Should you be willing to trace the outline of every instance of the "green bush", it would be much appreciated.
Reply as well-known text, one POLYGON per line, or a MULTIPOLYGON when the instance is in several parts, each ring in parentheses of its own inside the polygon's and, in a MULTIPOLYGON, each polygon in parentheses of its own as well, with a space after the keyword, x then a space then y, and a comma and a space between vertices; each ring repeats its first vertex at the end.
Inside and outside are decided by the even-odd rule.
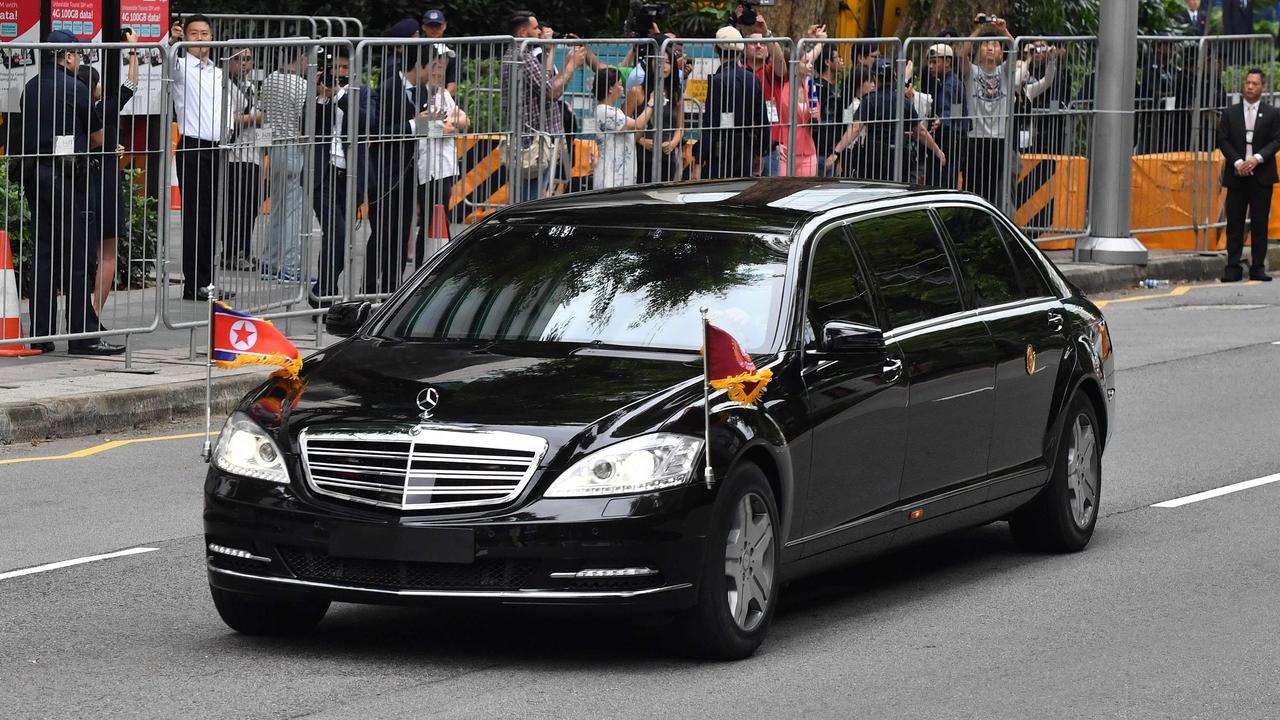
MULTIPOLYGON (((145 183, 142 169, 131 169, 126 171, 123 179, 126 184, 126 208, 129 216, 127 236, 117 239, 116 255, 117 259, 115 282, 117 289, 138 289, 146 286, 156 267, 159 231, 157 199, 133 192, 145 183)), ((0 163, 0 224, 7 232, 15 266, 18 270, 19 293, 24 297, 32 279, 31 274, 37 231, 32 221, 30 209, 21 191, 21 184, 17 176, 17 160, 0 163)))

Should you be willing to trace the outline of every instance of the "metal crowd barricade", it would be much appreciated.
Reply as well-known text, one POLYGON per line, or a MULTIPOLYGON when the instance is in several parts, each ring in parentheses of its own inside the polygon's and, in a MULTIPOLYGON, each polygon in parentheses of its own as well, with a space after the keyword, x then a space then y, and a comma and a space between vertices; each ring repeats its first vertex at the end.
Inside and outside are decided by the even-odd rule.
MULTIPOLYGON (((1244 77, 1247 69, 1258 68, 1266 72, 1268 94, 1276 87, 1275 39, 1268 35, 1245 36, 1220 36, 1200 38, 1195 47, 1195 55, 1191 64, 1195 69, 1194 95, 1189 118, 1192 160, 1188 173, 1191 178, 1191 201, 1182 200, 1179 204, 1188 206, 1189 219, 1186 223, 1194 234, 1194 245, 1186 236, 1187 230, 1178 228, 1177 233, 1159 232, 1148 223, 1134 223, 1133 231, 1149 246, 1208 251, 1225 248, 1225 193, 1219 184, 1224 163, 1216 141, 1217 118, 1229 107, 1240 102, 1244 77)), ((1264 95, 1264 102, 1274 103, 1274 95, 1264 95)))
MULTIPOLYGON (((302 37, 316 38, 322 34, 330 36, 328 18, 313 16, 256 14, 216 14, 201 14, 210 20, 214 37, 229 39, 258 39, 275 38, 280 39, 302 37)), ((179 16, 184 19, 196 13, 183 13, 179 16)))
MULTIPOLYGON (((677 115, 683 124, 681 132, 687 140, 679 156, 687 165, 687 171, 681 170, 676 178, 707 179, 733 178, 786 173, 786 163, 778 161, 778 147, 786 142, 787 133, 779 105, 788 79, 788 65, 792 47, 791 39, 747 37, 742 43, 719 43, 708 39, 669 38, 657 49, 660 56, 670 56, 678 48, 690 59, 693 70, 685 80, 687 107, 677 115)), ((676 170, 667 156, 654 153, 652 178, 673 174, 676 170)), ((654 137, 665 137, 670 143, 669 121, 672 115, 655 113, 653 121, 654 137)), ((661 83, 655 87, 655 108, 665 107, 667 92, 661 83)))
POLYGON ((161 209, 166 255, 165 285, 174 284, 160 295, 161 316, 167 328, 197 328, 207 323, 208 305, 201 301, 203 288, 212 283, 235 308, 271 318, 316 314, 313 292, 320 256, 333 249, 332 224, 316 197, 326 177, 316 172, 317 162, 327 157, 331 139, 317 134, 317 95, 330 96, 337 85, 337 56, 351 54, 350 40, 297 38, 178 43, 171 47, 165 70, 174 114, 166 116, 165 127, 173 126, 176 140, 167 145, 166 161, 175 171, 181 210, 161 209))
POLYGON ((1019 73, 1013 40, 997 33, 971 38, 911 38, 904 44, 901 65, 911 64, 912 70, 921 74, 911 82, 915 88, 912 109, 916 116, 927 116, 926 129, 935 130, 944 141, 937 144, 945 157, 945 163, 926 145, 915 154, 924 161, 920 176, 928 184, 965 190, 982 196, 1007 215, 1013 217, 1011 200, 1014 177, 1015 148, 1010 140, 1016 99, 1023 90, 1025 76, 1019 73))
POLYGON ((503 58, 511 91, 502 112, 515 138, 504 150, 508 178, 518 179, 512 186, 522 199, 681 178, 688 169, 683 159, 683 99, 680 76, 673 54, 667 60, 668 82, 660 83, 646 69, 657 66, 658 44, 650 39, 618 40, 559 39, 546 41, 522 40, 515 55, 503 58), (526 52, 540 58, 543 84, 539 85, 522 58, 526 52), (534 166, 547 141, 548 135, 552 149, 534 166), (651 103, 656 110, 645 110, 651 103))
POLYGON ((348 165, 346 201, 349 244, 343 288, 347 297, 381 298, 394 291, 403 283, 409 263, 415 270, 444 245, 451 224, 473 221, 495 206, 505 205, 509 180, 500 161, 502 144, 510 135, 501 110, 502 95, 496 91, 502 59, 515 45, 509 36, 429 39, 367 39, 360 42, 353 57, 347 128, 348 165))
POLYGON ((1088 162, 1092 150, 1093 126, 1092 99, 1097 68, 1097 39, 1092 37, 1039 36, 1018 38, 1015 45, 1020 71, 1026 77, 1015 100, 1013 121, 1009 126, 1008 140, 1017 155, 1009 216, 1045 249, 1066 249, 1074 246, 1074 240, 1089 233, 1088 194, 1088 162))
POLYGON ((904 165, 898 154, 904 144, 894 126, 901 128, 904 118, 902 94, 887 83, 877 82, 896 75, 895 60, 900 56, 901 42, 895 38, 875 38, 854 40, 830 38, 825 40, 803 39, 797 44, 790 60, 790 72, 783 115, 788 124, 786 145, 789 174, 887 180, 896 180, 904 165), (881 90, 884 94, 875 96, 863 107, 864 100, 881 90), (898 101, 877 102, 894 94, 898 101))
MULTIPOLYGON (((157 139, 146 136, 150 126, 145 121, 135 124, 129 110, 152 96, 160 97, 159 77, 144 72, 148 48, 135 43, 101 43, 64 46, 42 43, 6 43, 8 57, 30 57, 34 73, 25 84, 14 88, 4 127, 4 154, 0 166, 0 231, 6 233, 18 288, 0 287, 0 318, 18 316, 27 338, 0 340, 0 345, 28 342, 81 341, 123 335, 130 362, 133 336, 154 330, 158 324, 157 310, 159 239, 158 197, 148 194, 143 168, 147 150, 157 139), (64 71, 56 62, 78 72, 85 111, 64 112, 71 91, 65 84, 49 85, 43 94, 37 85, 57 82, 64 71), (121 81, 131 85, 106 87, 100 69, 106 62, 119 67, 121 81), (103 146, 91 148, 89 129, 101 123, 103 146), (98 57, 99 67, 93 67, 82 58, 98 57), (65 133, 55 137, 53 127, 61 127, 65 133), (18 297, 18 308, 8 305, 18 297)), ((6 285, 9 273, 0 273, 0 286, 6 285)))

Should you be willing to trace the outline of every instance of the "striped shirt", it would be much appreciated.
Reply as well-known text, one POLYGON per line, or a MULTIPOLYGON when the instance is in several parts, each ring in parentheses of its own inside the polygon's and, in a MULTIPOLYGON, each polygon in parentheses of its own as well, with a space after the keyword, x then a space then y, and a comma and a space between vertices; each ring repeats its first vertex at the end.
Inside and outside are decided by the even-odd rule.
POLYGON ((502 65, 501 74, 502 97, 510 97, 513 83, 517 80, 510 72, 511 62, 517 53, 523 64, 523 76, 518 78, 520 94, 518 106, 524 132, 530 130, 557 135, 563 132, 563 112, 559 102, 552 92, 553 78, 547 74, 541 58, 529 52, 522 53, 518 50, 509 50, 502 65))
POLYGON ((306 79, 289 69, 284 69, 272 73, 264 79, 260 88, 259 99, 264 116, 263 125, 275 140, 286 140, 301 137, 308 92, 306 79))

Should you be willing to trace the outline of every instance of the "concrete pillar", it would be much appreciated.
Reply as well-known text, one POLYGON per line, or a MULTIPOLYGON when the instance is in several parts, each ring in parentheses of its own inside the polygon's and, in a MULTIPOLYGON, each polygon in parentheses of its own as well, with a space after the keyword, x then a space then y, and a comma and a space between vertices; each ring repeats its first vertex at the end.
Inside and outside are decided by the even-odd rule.
POLYGON ((1092 153, 1090 159, 1090 181, 1091 235, 1076 242, 1076 260, 1115 264, 1147 264, 1148 252, 1141 242, 1130 236, 1130 183, 1134 122, 1134 94, 1137 66, 1137 33, 1139 0, 1108 0, 1100 3, 1098 59, 1092 153))

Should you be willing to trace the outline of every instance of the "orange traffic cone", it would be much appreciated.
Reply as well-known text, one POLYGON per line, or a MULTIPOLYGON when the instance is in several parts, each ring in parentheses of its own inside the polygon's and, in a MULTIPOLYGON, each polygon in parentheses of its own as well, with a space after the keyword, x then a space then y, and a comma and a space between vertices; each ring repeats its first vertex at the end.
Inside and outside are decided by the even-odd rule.
MULTIPOLYGON (((17 282, 7 232, 0 230, 0 340, 19 339, 24 337, 19 316, 19 296, 17 290, 17 282)), ((22 357, 43 354, 40 350, 32 349, 21 343, 11 345, 0 345, 0 357, 22 357)))
POLYGON ((171 129, 171 140, 175 150, 174 157, 171 161, 170 172, 170 210, 181 210, 181 193, 177 177, 176 150, 178 143, 178 128, 177 123, 173 123, 171 129))
POLYGON ((450 233, 446 207, 441 203, 436 203, 433 208, 433 212, 429 229, 428 238, 432 240, 437 240, 446 243, 450 240, 450 233))

